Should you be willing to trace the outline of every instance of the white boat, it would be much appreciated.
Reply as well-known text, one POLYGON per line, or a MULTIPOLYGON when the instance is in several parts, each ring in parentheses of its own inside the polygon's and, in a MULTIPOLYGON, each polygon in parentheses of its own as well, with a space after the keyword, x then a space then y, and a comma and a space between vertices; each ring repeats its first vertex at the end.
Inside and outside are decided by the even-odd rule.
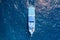
POLYGON ((31 35, 32 36, 35 30, 35 7, 32 5, 28 7, 28 23, 29 31, 31 35))

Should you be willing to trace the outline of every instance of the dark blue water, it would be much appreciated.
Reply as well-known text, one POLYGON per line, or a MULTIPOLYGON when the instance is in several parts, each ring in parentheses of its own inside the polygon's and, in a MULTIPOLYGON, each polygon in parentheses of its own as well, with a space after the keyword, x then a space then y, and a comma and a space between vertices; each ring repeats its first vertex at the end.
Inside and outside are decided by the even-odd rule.
MULTIPOLYGON (((37 12, 36 10, 36 29, 32 37, 30 37, 30 35, 28 31, 27 20, 28 11, 27 8, 26 4, 26 0, 0 0, 0 40, 60 40, 60 8, 53 8, 55 9, 52 8, 48 13, 50 14, 47 14, 47 12, 37 12)), ((57 4, 59 4, 58 2, 57 4)))

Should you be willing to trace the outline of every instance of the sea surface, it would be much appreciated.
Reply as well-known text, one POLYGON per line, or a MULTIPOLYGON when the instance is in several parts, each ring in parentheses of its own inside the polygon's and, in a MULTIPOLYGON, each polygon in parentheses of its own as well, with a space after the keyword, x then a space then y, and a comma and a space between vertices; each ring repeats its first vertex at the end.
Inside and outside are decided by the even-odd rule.
MULTIPOLYGON (((51 2, 51 6, 52 8, 48 10, 48 8, 46 8, 45 10, 43 9, 40 11, 38 9, 40 9, 38 8, 38 9, 36 9, 36 26, 35 26, 36 28, 35 28, 35 31, 32 37, 30 36, 30 33, 28 32, 28 26, 27 25, 28 8, 27 8, 26 2, 27 2, 27 0, 0 0, 0 40, 60 40, 60 1, 59 0, 57 0, 56 5, 59 5, 58 7, 57 6, 55 6, 54 1, 51 2), (46 11, 47 10, 47 11, 46 11)), ((45 6, 45 7, 47 7, 45 6)), ((33 3, 33 2, 32 2, 33 3)), ((39 6, 39 5, 38 5, 39 6)))

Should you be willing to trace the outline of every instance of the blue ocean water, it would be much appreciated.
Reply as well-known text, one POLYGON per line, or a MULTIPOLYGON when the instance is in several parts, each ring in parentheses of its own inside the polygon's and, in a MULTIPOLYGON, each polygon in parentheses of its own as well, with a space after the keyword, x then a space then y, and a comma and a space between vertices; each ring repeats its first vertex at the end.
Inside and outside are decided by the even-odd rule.
MULTIPOLYGON (((37 12, 36 10, 36 29, 32 37, 30 37, 30 35, 28 31, 27 20, 28 10, 26 4, 26 0, 0 0, 0 40, 60 40, 60 7, 57 7, 53 9, 53 7, 48 13, 50 14, 47 14, 47 12, 37 12)), ((60 1, 59 3, 56 4, 60 5, 60 1)), ((52 4, 53 4, 53 3, 52 2, 52 4)))

